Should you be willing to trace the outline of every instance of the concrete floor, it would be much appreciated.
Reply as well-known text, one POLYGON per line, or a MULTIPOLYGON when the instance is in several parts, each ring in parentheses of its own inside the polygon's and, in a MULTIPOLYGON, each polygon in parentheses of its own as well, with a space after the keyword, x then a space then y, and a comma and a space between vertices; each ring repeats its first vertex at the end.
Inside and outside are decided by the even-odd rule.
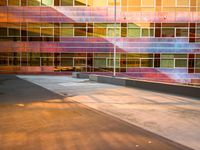
POLYGON ((74 79, 69 77, 61 76, 21 76, 19 77, 37 84, 50 90, 60 94, 70 100, 79 102, 85 105, 110 115, 114 116, 132 124, 143 128, 152 132, 160 135, 182 144, 190 147, 197 150, 200 150, 200 143, 199 145, 200 137, 200 101, 177 96, 153 92, 131 88, 122 87, 113 85, 103 84, 91 82, 86 79, 74 79))
MULTIPOLYGON (((88 107, 80 103, 74 101, 69 97, 59 95, 37 85, 18 78, 14 76, 1 75, 0 78, 0 150, 161 150, 189 150, 189 148, 176 143, 138 127, 116 118, 88 107)), ((66 87, 66 85, 74 83, 75 80, 70 78, 64 77, 63 78, 67 83, 63 84, 63 81, 59 82, 58 83, 59 77, 39 77, 41 76, 33 77, 29 76, 27 77, 22 77, 45 85, 52 89, 54 88, 58 90, 66 87)), ((78 90, 76 83, 72 88, 78 90)), ((85 81, 82 81, 81 84, 85 84, 85 81)))

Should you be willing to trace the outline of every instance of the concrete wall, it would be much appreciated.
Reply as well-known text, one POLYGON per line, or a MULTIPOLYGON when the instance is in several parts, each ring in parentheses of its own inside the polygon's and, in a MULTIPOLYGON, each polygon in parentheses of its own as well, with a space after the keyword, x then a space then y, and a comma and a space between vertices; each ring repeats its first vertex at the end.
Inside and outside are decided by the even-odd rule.
POLYGON ((131 87, 138 88, 146 90, 158 92, 171 94, 175 95, 188 97, 198 99, 200 100, 200 87, 186 86, 182 85, 168 84, 153 82, 142 81, 130 79, 124 78, 117 78, 105 76, 93 75, 89 75, 89 79, 92 81, 98 82, 101 83, 105 83, 117 85, 131 87))

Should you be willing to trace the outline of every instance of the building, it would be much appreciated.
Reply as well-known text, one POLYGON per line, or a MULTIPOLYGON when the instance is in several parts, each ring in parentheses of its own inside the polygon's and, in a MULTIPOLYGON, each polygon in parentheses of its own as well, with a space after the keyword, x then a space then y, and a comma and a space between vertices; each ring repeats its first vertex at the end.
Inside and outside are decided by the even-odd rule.
POLYGON ((113 54, 115 42, 117 50, 116 65, 117 75, 135 78, 155 81, 187 83, 191 84, 196 83, 200 83, 200 0, 117 0, 117 20, 115 28, 114 9, 114 0, 0 0, 0 73, 53 73, 79 71, 86 72, 99 72, 105 74, 112 74, 113 68, 113 54), (115 29, 117 38, 115 40, 115 29))

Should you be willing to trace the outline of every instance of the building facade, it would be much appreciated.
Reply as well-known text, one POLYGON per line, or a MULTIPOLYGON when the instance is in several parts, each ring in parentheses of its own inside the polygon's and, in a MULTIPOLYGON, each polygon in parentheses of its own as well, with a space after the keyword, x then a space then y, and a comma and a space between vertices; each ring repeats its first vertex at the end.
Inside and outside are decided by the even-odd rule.
POLYGON ((0 73, 54 73, 78 71, 91 73, 92 72, 111 75, 113 70, 113 50, 116 43, 116 67, 117 75, 127 77, 154 81, 187 83, 192 84, 200 84, 200 0, 117 0, 117 18, 115 27, 114 10, 114 0, 0 0, 0 73))

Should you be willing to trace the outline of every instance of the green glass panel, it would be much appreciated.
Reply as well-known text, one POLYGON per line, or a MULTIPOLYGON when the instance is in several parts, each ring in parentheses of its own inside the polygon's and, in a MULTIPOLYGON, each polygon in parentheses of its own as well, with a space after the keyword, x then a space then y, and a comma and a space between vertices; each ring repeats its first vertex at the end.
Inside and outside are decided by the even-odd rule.
POLYGON ((195 62, 195 66, 196 68, 200 68, 200 59, 196 59, 195 62))
POLYGON ((141 59, 141 67, 153 67, 153 60, 151 59, 141 59))
POLYGON ((61 58, 61 66, 73 66, 73 58, 61 58))
MULTIPOLYGON (((114 65, 114 60, 112 59, 107 59, 107 67, 113 67, 114 65)), ((119 60, 117 58, 116 60, 116 67, 119 68, 120 66, 119 60)))
POLYGON ((42 5, 45 6, 49 6, 53 5, 53 0, 42 0, 42 5))
POLYGON ((129 28, 128 31, 128 37, 140 37, 140 28, 129 28))
POLYGON ((150 32, 149 29, 142 29, 142 37, 149 37, 150 36, 150 32))
POLYGON ((163 68, 174 68, 174 59, 161 59, 160 63, 160 67, 163 68))
POLYGON ((175 67, 187 67, 187 59, 176 59, 175 62, 175 67))
POLYGON ((80 58, 74 58, 74 66, 86 66, 86 59, 80 58))
POLYGON ((95 58, 94 61, 94 67, 99 68, 97 67, 105 68, 106 66, 106 58, 95 58))
MULTIPOLYGON (((107 36, 110 37, 114 37, 115 35, 115 28, 108 28, 108 31, 107 36)), ((120 29, 118 28, 116 28, 116 36, 119 37, 120 37, 120 29)))
POLYGON ((41 0, 28 0, 28 6, 40 6, 41 2, 41 0))
POLYGON ((86 0, 75 0, 75 6, 86 6, 86 0))
POLYGON ((0 28, 0 36, 7 36, 7 28, 0 28))
MULTIPOLYGON (((20 4, 20 0, 8 0, 8 6, 19 6, 20 4)), ((3 0, 1 0, 1 1, 2 1, 3 0)))
POLYGON ((73 31, 74 33, 73 28, 61 28, 61 36, 72 37, 73 37, 73 31))
POLYGON ((188 37, 188 29, 177 29, 176 32, 176 36, 179 37, 188 37))
POLYGON ((138 59, 127 59, 127 67, 140 67, 140 60, 138 59))
POLYGON ((94 36, 97 37, 106 37, 106 28, 94 28, 94 36))
POLYGON ((173 59, 174 58, 174 54, 161 54, 161 56, 159 57, 164 58, 168 58, 171 59, 169 58, 173 59))
POLYGON ((61 0, 61 6, 73 6, 73 0, 61 0))
POLYGON ((9 31, 9 36, 20 36, 20 28, 16 29, 14 29, 10 28, 9 31))
POLYGON ((173 28, 162 28, 162 37, 174 37, 175 35, 175 29, 173 28))
POLYGON ((74 36, 86 36, 86 28, 74 28, 74 36))

